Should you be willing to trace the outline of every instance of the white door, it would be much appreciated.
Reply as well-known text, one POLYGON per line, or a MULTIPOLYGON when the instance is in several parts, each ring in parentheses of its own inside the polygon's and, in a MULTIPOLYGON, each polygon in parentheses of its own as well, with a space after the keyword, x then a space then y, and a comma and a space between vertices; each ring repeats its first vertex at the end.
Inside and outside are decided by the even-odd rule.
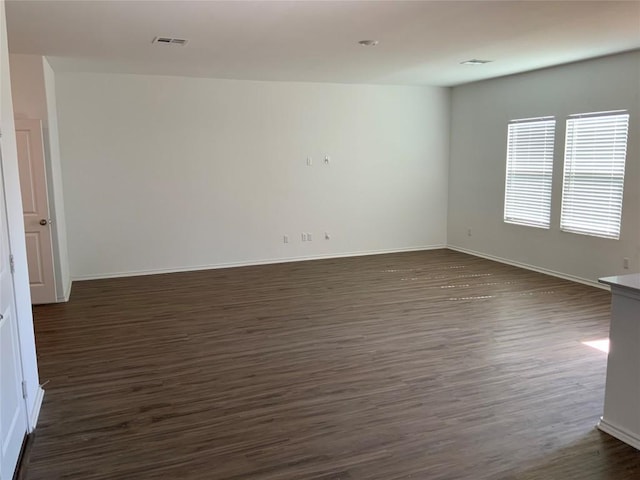
POLYGON ((5 202, 4 181, 1 172, 2 160, 0 151, 0 480, 11 480, 13 475, 27 429, 26 407, 22 394, 22 379, 16 315, 10 259, 7 217, 5 202))
POLYGON ((52 246, 52 234, 50 224, 46 174, 44 155, 42 126, 40 120, 24 119, 15 119, 16 135, 25 230, 29 277, 32 303, 37 304, 56 302, 52 246))

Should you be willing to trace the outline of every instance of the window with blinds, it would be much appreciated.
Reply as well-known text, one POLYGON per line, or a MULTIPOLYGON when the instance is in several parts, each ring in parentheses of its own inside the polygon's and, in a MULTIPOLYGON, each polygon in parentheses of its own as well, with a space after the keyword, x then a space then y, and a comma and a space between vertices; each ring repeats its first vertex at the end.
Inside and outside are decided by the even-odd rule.
POLYGON ((618 111, 588 114, 572 115, 567 120, 561 217, 561 231, 618 239, 620 234, 629 115, 626 111, 618 111))
POLYGON ((507 156, 504 211, 504 221, 508 223, 544 228, 549 228, 550 222, 550 214, 555 126, 555 117, 543 117, 530 119, 515 120, 509 123, 508 128, 507 156))

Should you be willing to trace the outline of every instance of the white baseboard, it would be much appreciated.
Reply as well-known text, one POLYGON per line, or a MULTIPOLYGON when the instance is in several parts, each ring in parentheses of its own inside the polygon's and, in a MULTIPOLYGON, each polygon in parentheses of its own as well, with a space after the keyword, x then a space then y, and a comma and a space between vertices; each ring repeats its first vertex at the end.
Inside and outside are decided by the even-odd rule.
POLYGON ((27 433, 31 433, 36 427, 39 416, 41 409, 44 397, 44 391, 42 387, 38 386, 36 396, 28 414, 29 414, 29 426, 28 424, 29 432, 27 433))
POLYGON ((602 417, 597 425, 598 429, 610 435, 639 450, 640 450, 640 436, 637 435, 623 428, 615 426, 609 423, 602 417))
POLYGON ((438 245, 434 245, 393 249, 388 249, 369 251, 352 252, 335 254, 313 255, 309 256, 259 260, 246 262, 232 262, 217 264, 157 269, 99 274, 79 275, 73 277, 74 281, 90 280, 127 277, 173 273, 205 270, 227 268, 273 264, 317 260, 350 257, 397 253, 416 251, 422 251, 448 248, 443 244, 438 245))
POLYGON ((65 290, 63 296, 58 296, 57 298, 57 302, 60 303, 68 302, 70 297, 72 285, 72 281, 71 278, 65 287, 65 290))
MULTIPOLYGON (((205 270, 227 268, 306 261, 350 257, 431 250, 447 248, 456 251, 525 269, 602 289, 609 290, 608 286, 591 280, 548 269, 539 267, 452 245, 439 244, 426 246, 353 252, 334 254, 315 255, 300 257, 288 257, 276 259, 268 259, 243 262, 226 262, 226 263, 155 269, 84 275, 73 276, 73 280, 77 281, 129 277, 205 270)), ((64 301, 68 301, 70 295, 72 282, 70 280, 64 301)))
POLYGON ((571 281, 606 290, 610 290, 609 286, 601 284, 597 282, 579 277, 523 263, 471 250, 455 246, 448 245, 448 249, 487 259, 494 261, 545 274, 571 281))

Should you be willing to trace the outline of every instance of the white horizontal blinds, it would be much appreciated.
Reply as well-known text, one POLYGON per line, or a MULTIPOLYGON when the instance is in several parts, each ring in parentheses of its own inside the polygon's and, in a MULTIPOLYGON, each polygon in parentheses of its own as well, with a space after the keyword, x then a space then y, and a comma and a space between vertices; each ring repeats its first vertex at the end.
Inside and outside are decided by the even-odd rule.
POLYGON ((508 137, 504 217, 505 222, 536 227, 549 228, 550 218, 555 122, 553 116, 534 119, 513 120, 508 126, 508 137))
POLYGON ((622 207, 629 114, 625 112, 607 112, 598 114, 575 115, 568 118, 566 135, 563 192, 561 214, 561 230, 615 239, 619 239, 622 207))

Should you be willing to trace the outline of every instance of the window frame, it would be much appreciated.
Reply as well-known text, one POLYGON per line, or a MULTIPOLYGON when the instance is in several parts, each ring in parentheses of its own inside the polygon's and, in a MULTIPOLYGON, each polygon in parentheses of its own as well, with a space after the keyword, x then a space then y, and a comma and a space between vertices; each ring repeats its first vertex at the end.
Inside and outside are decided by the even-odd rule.
POLYGON ((567 116, 565 135, 565 147, 562 184, 562 196, 560 212, 560 230, 564 232, 615 240, 619 240, 622 227, 622 213, 624 197, 624 188, 630 116, 628 110, 616 110, 612 111, 584 113, 567 116), (615 117, 609 122, 598 120, 605 117, 615 117), (599 156, 598 161, 589 162, 589 157, 599 156), (588 220, 589 211, 595 217, 588 220), (607 158, 611 161, 607 165, 607 158))
POLYGON ((553 171, 555 147, 556 116, 545 116, 512 120, 508 123, 503 218, 504 223, 550 230, 551 220, 551 207, 553 184, 553 171), (528 184, 518 181, 518 177, 530 176, 539 181, 540 185, 536 185, 536 180, 528 184), (534 124, 539 124, 527 131, 518 127, 530 126, 534 124), (524 135, 522 144, 518 144, 518 133, 524 135), (537 163, 541 164, 537 172, 530 169, 537 163), (542 152, 532 153, 532 149, 542 149, 542 152), (517 158, 519 150, 523 151, 521 159, 517 158), (536 208, 536 197, 534 193, 541 195, 538 199, 536 208), (515 200, 520 197, 520 208, 515 200), (539 219, 534 218, 537 209, 539 219), (526 217, 527 209, 532 216, 526 217), (532 142, 527 136, 534 137, 532 142), (528 206, 523 204, 534 201, 528 206), (535 137, 542 135, 542 139, 535 137))

